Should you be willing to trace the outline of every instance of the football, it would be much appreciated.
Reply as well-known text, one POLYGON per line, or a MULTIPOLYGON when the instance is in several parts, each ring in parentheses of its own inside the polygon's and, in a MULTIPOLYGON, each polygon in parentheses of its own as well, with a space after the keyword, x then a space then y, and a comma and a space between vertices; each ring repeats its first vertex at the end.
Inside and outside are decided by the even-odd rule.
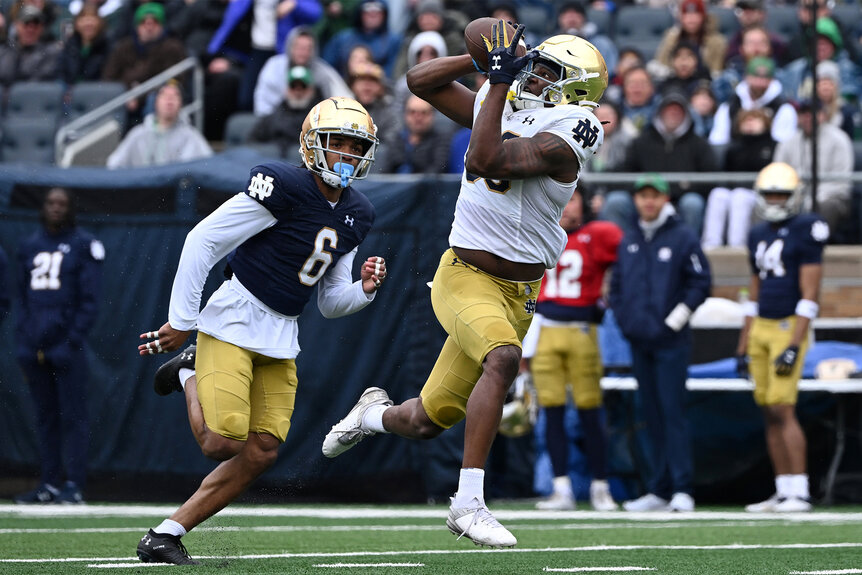
MULTIPOLYGON (((483 71, 487 71, 488 65, 488 50, 483 38, 491 39, 492 25, 497 24, 500 20, 490 17, 483 17, 471 21, 464 30, 464 36, 466 47, 468 52, 476 63, 483 71)), ((526 54, 526 45, 522 37, 516 52, 517 56, 522 56, 526 54)), ((508 29, 508 38, 513 37, 516 31, 515 27, 508 23, 505 23, 508 29)))

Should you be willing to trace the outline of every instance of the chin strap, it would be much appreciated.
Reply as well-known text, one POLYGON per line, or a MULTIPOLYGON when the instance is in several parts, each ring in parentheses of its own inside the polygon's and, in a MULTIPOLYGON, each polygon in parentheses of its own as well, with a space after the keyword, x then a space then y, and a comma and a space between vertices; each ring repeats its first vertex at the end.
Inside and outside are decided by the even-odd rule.
POLYGON ((344 188, 349 187, 350 179, 354 172, 354 168, 352 165, 339 162, 336 162, 333 166, 333 171, 340 175, 341 179, 341 187, 344 188))

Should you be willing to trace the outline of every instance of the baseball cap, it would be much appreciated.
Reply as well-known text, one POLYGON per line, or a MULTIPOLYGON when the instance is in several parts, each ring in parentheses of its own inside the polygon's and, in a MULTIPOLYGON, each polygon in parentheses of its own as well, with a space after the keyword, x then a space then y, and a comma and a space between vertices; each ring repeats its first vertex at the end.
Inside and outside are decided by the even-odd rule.
POLYGON ((163 5, 155 2, 148 2, 139 6, 135 12, 134 17, 135 25, 139 25, 146 17, 152 17, 160 23, 164 23, 165 16, 164 7, 163 5))
POLYGON ((379 81, 382 81, 384 76, 382 68, 376 64, 362 63, 354 68, 350 73, 350 82, 359 78, 368 78, 379 81))
POLYGON ((311 73, 307 67, 301 66, 294 66, 289 69, 287 76, 287 84, 290 85, 297 81, 301 82, 308 86, 312 85, 313 81, 311 73))
POLYGON ((762 78, 769 77, 769 78, 773 77, 775 68, 775 63, 773 59, 766 57, 755 57, 749 61, 746 67, 746 74, 749 75, 762 78))
POLYGON ((365 2, 361 5, 361 11, 368 11, 375 10, 382 11, 386 8, 383 2, 373 0, 365 2))
POLYGON ((635 182, 634 191, 636 193, 645 188, 652 188, 663 194, 669 194, 669 187, 667 182, 657 173, 648 173, 639 177, 635 182))
POLYGON ((703 0, 683 0, 680 4, 679 12, 683 14, 687 13, 698 12, 704 14, 706 13, 706 9, 703 0))
POLYGON ((843 41, 840 29, 834 20, 828 17, 822 17, 817 19, 815 28, 817 35, 825 37, 834 45, 836 49, 841 49, 843 46, 843 41))
POLYGON ((18 15, 17 20, 21 22, 34 22, 32 21, 44 22, 44 14, 40 9, 33 5, 24 5, 18 15))

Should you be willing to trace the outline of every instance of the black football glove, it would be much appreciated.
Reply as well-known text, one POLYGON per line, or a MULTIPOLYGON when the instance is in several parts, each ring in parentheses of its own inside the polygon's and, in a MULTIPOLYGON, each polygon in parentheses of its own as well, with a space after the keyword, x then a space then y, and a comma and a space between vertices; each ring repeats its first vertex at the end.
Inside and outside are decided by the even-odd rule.
POLYGON ((799 351, 798 346, 792 345, 786 348, 778 358, 774 362, 776 374, 780 376, 785 376, 791 373, 798 358, 798 353, 799 351))
POLYGON ((750 374, 749 371, 749 357, 745 354, 738 354, 736 357, 736 372, 738 377, 742 379, 748 379, 750 374))
POLYGON ((488 77, 491 84, 503 83, 507 85, 511 84, 524 66, 538 56, 538 52, 530 51, 524 56, 520 57, 516 56, 517 48, 525 29, 524 24, 518 26, 512 38, 508 38, 508 28, 502 19, 496 24, 492 25, 492 36, 488 50, 488 77))

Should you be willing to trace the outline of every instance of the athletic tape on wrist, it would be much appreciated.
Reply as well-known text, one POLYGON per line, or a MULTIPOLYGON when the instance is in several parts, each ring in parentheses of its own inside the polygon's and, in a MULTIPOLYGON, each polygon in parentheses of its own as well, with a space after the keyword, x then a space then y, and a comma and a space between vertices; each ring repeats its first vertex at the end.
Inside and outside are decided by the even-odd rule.
POLYGON ((796 315, 813 319, 817 317, 819 310, 819 305, 815 301, 804 299, 800 299, 797 304, 795 310, 796 315))

